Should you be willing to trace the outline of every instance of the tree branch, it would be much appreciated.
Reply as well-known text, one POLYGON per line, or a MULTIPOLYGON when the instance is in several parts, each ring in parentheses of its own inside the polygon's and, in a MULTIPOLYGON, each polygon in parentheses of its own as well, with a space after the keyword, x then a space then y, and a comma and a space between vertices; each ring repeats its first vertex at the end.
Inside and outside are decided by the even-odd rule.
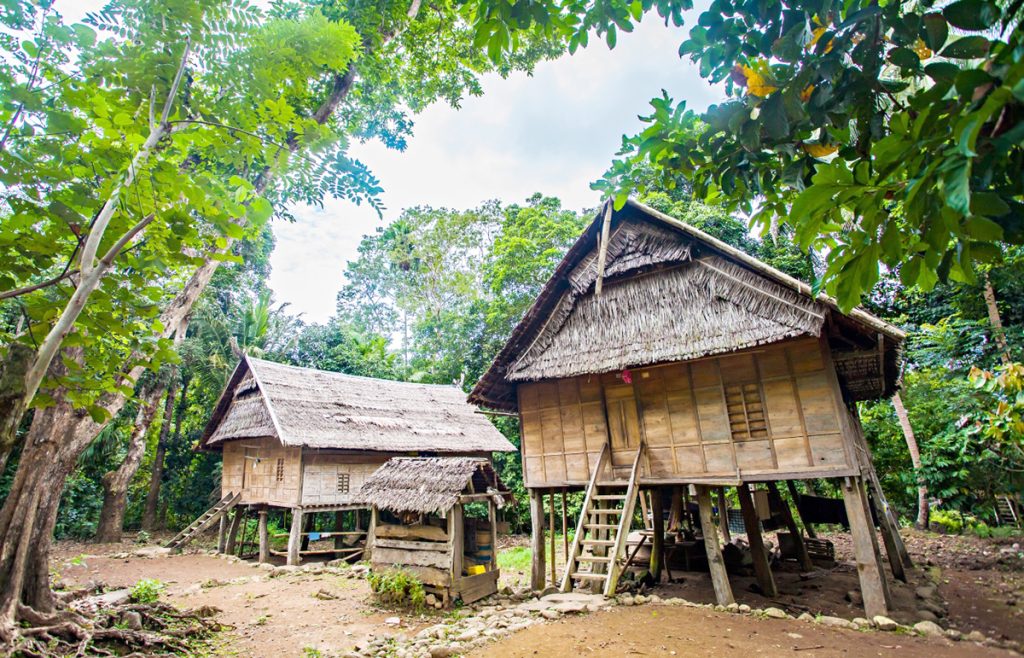
POLYGON ((65 271, 60 274, 45 281, 25 287, 14 289, 8 291, 0 292, 0 300, 8 299, 30 293, 56 284, 78 273, 78 270, 65 269, 65 271))
POLYGON ((155 213, 150 213, 138 222, 121 237, 107 252, 100 261, 105 268, 110 267, 120 251, 138 234, 155 219, 155 213))

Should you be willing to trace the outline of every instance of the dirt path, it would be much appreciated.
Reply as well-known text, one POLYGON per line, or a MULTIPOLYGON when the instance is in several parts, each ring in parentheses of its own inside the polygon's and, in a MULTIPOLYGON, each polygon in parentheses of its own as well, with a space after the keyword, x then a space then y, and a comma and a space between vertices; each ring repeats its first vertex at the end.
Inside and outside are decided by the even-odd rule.
POLYGON ((75 586, 101 582, 111 588, 129 587, 142 578, 156 579, 166 584, 164 599, 183 608, 215 607, 223 611, 216 618, 233 629, 218 639, 217 656, 305 656, 315 649, 325 656, 340 655, 372 637, 402 635, 413 632, 433 620, 416 616, 400 616, 394 612, 377 610, 370 602, 370 591, 364 578, 344 578, 334 574, 301 572, 270 578, 266 572, 243 563, 233 563, 204 553, 147 558, 134 557, 84 556, 69 559, 61 564, 60 576, 67 584, 75 586), (401 626, 387 625, 384 620, 398 616, 401 620, 401 626))
POLYGON ((795 653, 809 657, 839 657, 878 656, 898 651, 902 658, 938 658, 957 656, 987 657, 1014 655, 1007 652, 971 644, 921 638, 889 633, 853 631, 823 627, 793 620, 762 619, 687 607, 643 606, 616 609, 529 628, 469 654, 471 658, 563 658, 569 657, 618 658, 625 656, 780 656, 795 653))

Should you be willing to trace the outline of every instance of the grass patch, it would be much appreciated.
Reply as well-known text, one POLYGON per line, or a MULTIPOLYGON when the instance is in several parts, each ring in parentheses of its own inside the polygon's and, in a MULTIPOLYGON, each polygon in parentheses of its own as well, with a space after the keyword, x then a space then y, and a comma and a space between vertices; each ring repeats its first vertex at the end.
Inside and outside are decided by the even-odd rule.
POLYGON ((497 563, 499 568, 503 569, 521 571, 526 571, 530 569, 532 557, 532 550, 527 546, 516 546, 499 552, 497 556, 497 563))

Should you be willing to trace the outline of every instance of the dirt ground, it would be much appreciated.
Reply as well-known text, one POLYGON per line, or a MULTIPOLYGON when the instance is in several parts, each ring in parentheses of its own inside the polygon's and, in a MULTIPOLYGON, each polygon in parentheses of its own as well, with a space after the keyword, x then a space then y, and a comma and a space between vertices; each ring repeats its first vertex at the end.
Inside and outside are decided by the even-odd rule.
MULTIPOLYGON (((375 608, 366 581, 325 573, 298 572, 269 579, 267 571, 195 551, 176 556, 114 557, 141 547, 133 544, 104 545, 63 542, 56 545, 53 562, 56 580, 74 588, 101 583, 108 588, 128 587, 145 577, 166 583, 165 599, 182 607, 214 606, 222 612, 216 617, 230 629, 218 639, 216 656, 311 656, 338 656, 373 637, 409 635, 444 618, 444 614, 418 615, 375 608)), ((475 656, 519 656, 740 655, 748 653, 775 655, 796 651, 811 656, 872 656, 898 649, 907 656, 1007 655, 972 644, 956 644, 889 633, 864 633, 828 628, 795 621, 764 619, 686 607, 642 606, 570 618, 530 628, 483 648, 475 656)), ((936 585, 946 602, 944 625, 967 633, 976 629, 990 637, 1024 642, 1024 555, 1017 540, 985 540, 908 532, 906 540, 918 568, 908 584, 897 583, 893 590, 897 621, 913 624, 921 604, 915 588, 936 585)), ((859 605, 846 599, 849 591, 856 599, 857 575, 850 561, 850 545, 844 535, 833 535, 839 564, 830 571, 808 580, 794 566, 775 569, 781 596, 771 601, 752 590, 753 576, 730 577, 737 601, 758 608, 777 606, 797 616, 801 611, 851 618, 864 614, 859 605)), ((662 598, 679 597, 702 603, 714 602, 709 576, 701 572, 672 571, 676 581, 653 590, 662 598)), ((525 570, 504 569, 501 583, 516 586, 529 580, 525 570)), ((505 549, 524 543, 525 538, 507 538, 499 545, 505 549)))
POLYGON ((113 558, 108 554, 140 548, 132 545, 58 545, 60 558, 55 561, 59 579, 69 586, 84 586, 98 581, 112 589, 131 586, 142 578, 156 579, 167 585, 163 593, 166 600, 182 608, 215 607, 222 611, 216 619, 231 629, 217 640, 216 656, 282 657, 315 655, 314 649, 326 656, 341 655, 362 642, 379 635, 393 636, 413 632, 434 620, 428 617, 378 609, 373 606, 365 579, 350 579, 328 574, 296 573, 269 579, 267 573, 245 564, 232 563, 205 553, 186 553, 174 556, 113 558), (396 617, 402 620, 399 626, 388 625, 385 620, 396 617))
POLYGON ((720 613, 698 608, 644 606, 611 610, 532 627, 469 654, 470 658, 565 658, 569 656, 604 658, 631 656, 779 656, 794 653, 810 657, 850 657, 886 655, 896 651, 909 658, 937 658, 957 656, 1008 656, 1009 652, 966 644, 887 633, 869 633, 824 627, 793 620, 758 619, 753 617, 720 613))

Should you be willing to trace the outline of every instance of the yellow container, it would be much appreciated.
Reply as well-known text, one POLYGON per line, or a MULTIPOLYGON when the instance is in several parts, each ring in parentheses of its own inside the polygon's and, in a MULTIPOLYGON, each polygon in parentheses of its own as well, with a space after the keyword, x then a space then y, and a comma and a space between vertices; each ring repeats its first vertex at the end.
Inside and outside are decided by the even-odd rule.
POLYGON ((485 565, 469 565, 466 570, 468 575, 479 575, 485 573, 486 569, 485 565))

